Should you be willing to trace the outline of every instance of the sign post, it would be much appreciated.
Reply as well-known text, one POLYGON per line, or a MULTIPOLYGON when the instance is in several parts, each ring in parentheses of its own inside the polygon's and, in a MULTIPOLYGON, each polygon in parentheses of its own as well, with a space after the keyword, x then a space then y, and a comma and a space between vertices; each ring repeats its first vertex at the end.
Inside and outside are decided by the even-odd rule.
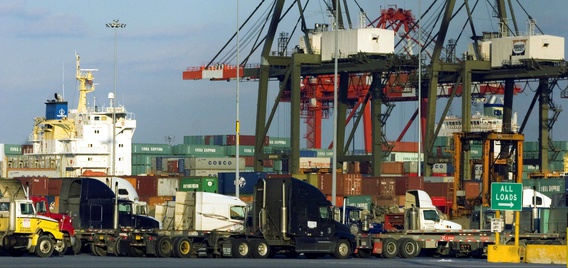
POLYGON ((491 209, 494 210, 522 211, 522 203, 523 199, 522 195, 523 191, 523 187, 522 183, 507 183, 493 182, 491 185, 491 209))

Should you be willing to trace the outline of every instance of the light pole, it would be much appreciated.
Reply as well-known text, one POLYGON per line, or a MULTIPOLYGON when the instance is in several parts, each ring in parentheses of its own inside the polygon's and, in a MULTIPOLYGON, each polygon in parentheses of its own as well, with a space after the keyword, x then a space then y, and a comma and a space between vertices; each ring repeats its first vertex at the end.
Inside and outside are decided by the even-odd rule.
MULTIPOLYGON (((111 23, 106 23, 106 27, 114 29, 114 71, 113 94, 113 99, 116 95, 116 83, 117 79, 116 78, 117 70, 116 66, 117 62, 117 30, 120 28, 125 28, 127 24, 120 23, 118 19, 114 19, 111 23)), ((111 158, 112 156, 111 165, 111 175, 115 175, 116 170, 115 165, 116 156, 115 150, 116 150, 115 146, 116 140, 116 120, 115 105, 113 105, 112 110, 112 117, 113 121, 112 126, 112 139, 111 158)))

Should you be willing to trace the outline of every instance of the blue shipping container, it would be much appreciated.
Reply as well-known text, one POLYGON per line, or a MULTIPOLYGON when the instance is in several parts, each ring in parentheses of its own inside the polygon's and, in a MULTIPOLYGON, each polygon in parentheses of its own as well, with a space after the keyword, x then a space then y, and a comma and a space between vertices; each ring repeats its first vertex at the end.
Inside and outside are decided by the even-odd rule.
MULTIPOLYGON (((265 179, 267 173, 263 172, 240 172, 239 175, 241 179, 239 181, 239 194, 254 194, 254 187, 259 179, 265 179)), ((235 186, 235 172, 219 172, 218 175, 218 185, 220 194, 229 195, 234 195, 236 191, 235 186)))
POLYGON ((300 157, 317 157, 317 151, 309 150, 300 150, 300 157))

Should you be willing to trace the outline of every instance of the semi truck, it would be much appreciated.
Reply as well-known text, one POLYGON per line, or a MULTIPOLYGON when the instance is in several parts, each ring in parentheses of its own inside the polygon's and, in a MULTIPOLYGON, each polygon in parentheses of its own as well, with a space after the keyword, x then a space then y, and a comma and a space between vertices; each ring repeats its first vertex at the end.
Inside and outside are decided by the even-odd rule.
MULTIPOLYGON (((72 217, 65 213, 56 213, 51 211, 50 204, 45 196, 31 196, 31 200, 35 208, 37 215, 41 215, 58 221, 60 230, 64 235, 65 244, 72 252, 72 254, 76 254, 80 253, 81 248, 81 244, 80 240, 75 237, 75 232, 72 221, 72 217)), ((67 250, 59 252, 61 254, 65 254, 67 250)))
POLYGON ((67 249, 63 234, 60 230, 58 221, 38 214, 36 212, 32 201, 29 199, 20 182, 16 180, 6 179, 0 180, 0 247, 11 256, 20 256, 26 253, 33 253, 40 257, 48 257, 52 255, 54 251, 60 254, 67 249))
MULTIPOLYGON (((383 225, 383 230, 379 232, 369 232, 369 228, 362 224, 356 234, 357 245, 356 252, 359 257, 381 256, 387 258, 399 257, 404 258, 413 258, 422 252, 431 255, 437 255, 442 256, 449 255, 461 257, 471 256, 476 257, 486 257, 486 246, 497 243, 495 232, 489 229, 463 229, 460 224, 447 220, 443 214, 434 206, 428 194, 421 190, 409 190, 406 194, 406 199, 404 213, 386 213, 383 225)), ((543 234, 525 233, 518 236, 519 241, 540 241, 540 243, 561 243, 560 236, 556 234, 543 234)), ((499 244, 514 244, 515 237, 511 232, 503 232, 499 239, 499 244)))
POLYGON ((183 258, 193 256, 209 257, 264 258, 281 253, 291 257, 303 254, 310 259, 330 253, 337 258, 347 258, 353 253, 355 237, 349 232, 349 228, 333 219, 333 210, 331 204, 319 190, 308 183, 292 178, 285 179, 276 179, 260 180, 255 187, 253 204, 250 211, 246 211, 247 205, 236 197, 211 193, 189 192, 177 192, 175 201, 156 207, 156 217, 163 221, 164 229, 136 237, 136 241, 129 243, 141 254, 163 257, 173 256, 183 258))
POLYGON ((114 191, 102 181, 90 178, 70 178, 62 181, 59 210, 68 212, 73 218, 73 226, 75 230, 75 237, 84 245, 88 246, 94 255, 101 255, 113 254, 118 255, 127 254, 138 256, 139 252, 120 251, 132 248, 128 243, 136 240, 128 238, 142 235, 160 228, 160 222, 148 216, 135 214, 133 210, 133 201, 117 198, 114 191))
POLYGON ((169 257, 173 256, 183 258, 193 256, 229 257, 242 258, 265 258, 280 253, 284 253, 291 257, 302 253, 309 258, 331 254, 338 258, 347 258, 352 254, 355 244, 355 237, 349 232, 349 228, 333 219, 333 209, 331 204, 319 190, 308 183, 293 178, 260 180, 255 187, 254 201, 251 210, 247 213, 247 205, 238 198, 212 193, 188 192, 177 192, 175 201, 156 206, 156 217, 163 222, 163 228, 154 228, 140 229, 141 226, 135 226, 131 229, 113 233, 109 232, 103 233, 104 226, 98 231, 90 226, 103 220, 92 219, 100 213, 92 214, 96 197, 87 192, 95 187, 106 196, 113 192, 107 187, 102 187, 99 180, 83 179, 63 184, 60 205, 81 215, 80 220, 73 222, 76 226, 76 233, 81 234, 90 245, 95 255, 112 252, 117 255, 169 257))

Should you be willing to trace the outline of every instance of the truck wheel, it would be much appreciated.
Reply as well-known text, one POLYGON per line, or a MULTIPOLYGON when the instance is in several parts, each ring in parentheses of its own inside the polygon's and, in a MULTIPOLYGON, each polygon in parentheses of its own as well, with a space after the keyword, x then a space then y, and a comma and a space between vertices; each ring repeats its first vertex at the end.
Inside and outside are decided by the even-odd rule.
POLYGON ((418 243, 412 239, 408 238, 404 238, 399 240, 399 246, 398 244, 399 249, 399 253, 400 257, 405 258, 410 258, 414 257, 418 255, 420 251, 420 248, 418 243))
POLYGON ((54 243, 52 239, 48 236, 46 235, 42 235, 37 239, 37 244, 35 250, 36 255, 40 257, 47 257, 51 256, 54 250, 54 243))
POLYGON ((253 251, 252 253, 254 258, 266 258, 269 256, 270 252, 270 247, 264 239, 256 239, 252 241, 253 247, 253 251))
POLYGON ((238 258, 247 258, 249 257, 251 252, 249 242, 245 239, 235 239, 234 242, 232 249, 232 253, 233 257, 238 258))
POLYGON ((334 255, 335 258, 340 259, 344 259, 348 258, 351 254, 352 253, 351 246, 348 240, 342 239, 337 243, 334 255))
POLYGON ((192 250, 192 244, 190 239, 186 237, 180 237, 174 240, 174 244, 173 253, 175 257, 180 258, 189 258, 192 250))
POLYGON ((58 254, 57 255, 57 256, 61 256, 65 255, 68 245, 64 238, 62 241, 54 244, 54 253, 58 254))
POLYGON ((170 238, 165 236, 163 236, 158 238, 156 245, 155 251, 157 256, 163 258, 167 258, 171 256, 173 245, 172 247, 172 242, 170 238))
POLYGON ((397 256, 398 254, 398 246, 395 240, 391 238, 387 238, 383 240, 382 254, 381 252, 382 257, 387 258, 393 258, 397 256))
POLYGON ((370 258, 372 255, 372 250, 370 249, 358 249, 357 254, 358 257, 361 258, 370 258))
POLYGON ((73 254, 76 255, 80 254, 83 245, 82 241, 79 236, 75 236, 74 243, 72 246, 73 254))
POLYGON ((140 257, 144 256, 144 250, 140 248, 131 246, 129 246, 128 253, 129 256, 132 257, 140 257))
POLYGON ((107 254, 106 249, 100 246, 98 246, 93 242, 94 243, 90 243, 91 251, 95 256, 106 256, 107 254))
POLYGON ((130 241, 118 238, 115 243, 114 252, 115 255, 118 256, 128 256, 128 252, 129 242, 130 241))

